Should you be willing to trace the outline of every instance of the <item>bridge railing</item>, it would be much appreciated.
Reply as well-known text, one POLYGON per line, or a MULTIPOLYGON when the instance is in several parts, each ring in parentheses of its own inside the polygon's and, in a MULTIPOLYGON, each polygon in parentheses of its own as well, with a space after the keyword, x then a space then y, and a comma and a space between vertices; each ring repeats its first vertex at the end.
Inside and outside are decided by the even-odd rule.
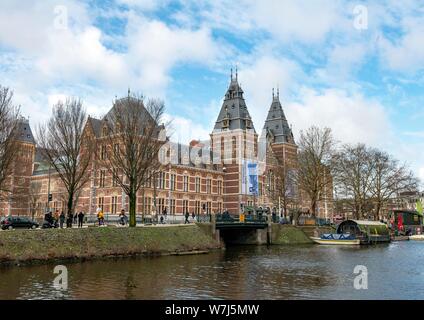
POLYGON ((211 214, 197 214, 196 217, 196 222, 201 223, 210 223, 212 221, 212 217, 211 214))
MULTIPOLYGON (((241 222, 240 215, 222 214, 217 214, 216 217, 216 222, 219 223, 237 223, 241 222)), ((266 215, 256 214, 245 214, 244 217, 244 223, 266 223, 267 221, 267 217, 266 215)))

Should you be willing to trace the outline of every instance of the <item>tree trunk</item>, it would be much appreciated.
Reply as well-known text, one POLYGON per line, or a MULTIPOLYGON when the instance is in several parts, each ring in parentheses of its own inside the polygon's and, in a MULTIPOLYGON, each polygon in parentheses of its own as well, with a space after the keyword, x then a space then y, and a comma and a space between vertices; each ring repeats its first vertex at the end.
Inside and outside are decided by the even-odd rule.
POLYGON ((72 192, 68 194, 68 198, 67 209, 68 215, 71 214, 73 215, 72 208, 73 210, 73 196, 74 196, 73 192, 72 192))
POLYGON ((136 227, 136 193, 131 193, 129 196, 129 226, 132 227, 136 227))
POLYGON ((317 202, 316 200, 312 200, 311 203, 312 217, 316 218, 314 217, 316 217, 317 206, 317 202))
POLYGON ((377 203, 375 212, 374 219, 376 221, 378 221, 379 216, 381 208, 381 207, 380 203, 377 203))

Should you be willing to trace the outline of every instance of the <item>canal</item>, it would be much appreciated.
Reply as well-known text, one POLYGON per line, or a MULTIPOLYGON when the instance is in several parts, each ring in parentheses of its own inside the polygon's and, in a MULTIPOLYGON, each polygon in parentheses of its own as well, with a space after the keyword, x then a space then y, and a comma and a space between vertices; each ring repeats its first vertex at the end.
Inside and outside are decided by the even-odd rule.
POLYGON ((49 265, 0 268, 0 299, 424 299, 424 242, 411 242, 395 242, 387 245, 352 247, 331 247, 314 245, 302 246, 259 246, 231 247, 225 250, 202 255, 161 257, 157 258, 129 258, 67 264, 69 278, 67 291, 56 290, 53 285, 53 279, 57 276, 53 272, 54 265, 49 265), (368 290, 355 290, 353 284, 355 275, 353 271, 356 265, 365 265, 368 270, 368 290))

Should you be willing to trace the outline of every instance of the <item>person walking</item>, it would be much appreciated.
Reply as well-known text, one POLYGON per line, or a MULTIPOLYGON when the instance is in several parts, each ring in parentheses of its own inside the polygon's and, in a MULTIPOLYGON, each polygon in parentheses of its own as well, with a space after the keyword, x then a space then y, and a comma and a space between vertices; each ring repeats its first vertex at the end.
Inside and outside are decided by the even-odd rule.
POLYGON ((192 215, 193 222, 195 219, 195 214, 193 210, 192 215))
POLYGON ((189 224, 190 223, 189 220, 190 215, 188 211, 185 213, 185 223, 183 224, 189 224))
POLYGON ((54 218, 57 222, 59 219, 59 210, 55 210, 54 217, 54 218))
POLYGON ((119 217, 119 221, 120 225, 124 225, 123 226, 127 225, 128 221, 128 217, 126 216, 125 211, 126 210, 122 209, 120 214, 119 217))
POLYGON ((78 228, 82 228, 83 226, 84 217, 84 213, 82 211, 80 212, 79 213, 77 217, 78 217, 78 228))
POLYGON ((68 212, 67 219, 67 228, 72 228, 73 216, 74 215, 70 212, 69 214, 68 212))
POLYGON ((73 217, 73 223, 76 224, 77 224, 78 218, 78 214, 80 213, 76 212, 75 211, 75 215, 73 217))
POLYGON ((104 215, 102 210, 100 210, 97 215, 98 219, 99 226, 103 225, 104 223, 104 215))
POLYGON ((63 230, 63 226, 65 222, 66 218, 65 214, 62 210, 61 213, 59 217, 60 228, 62 228, 63 230))

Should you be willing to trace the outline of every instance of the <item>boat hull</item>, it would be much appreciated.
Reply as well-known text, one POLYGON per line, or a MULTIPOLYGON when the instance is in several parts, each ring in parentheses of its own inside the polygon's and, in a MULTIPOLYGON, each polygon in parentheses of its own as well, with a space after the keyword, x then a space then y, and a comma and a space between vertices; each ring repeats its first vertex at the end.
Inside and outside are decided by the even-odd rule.
POLYGON ((424 235, 411 235, 413 236, 409 236, 409 240, 411 240, 424 241, 424 235))
POLYGON ((316 237, 311 237, 312 240, 316 243, 324 245, 359 245, 360 243, 360 239, 344 240, 327 239, 323 239, 316 237))

